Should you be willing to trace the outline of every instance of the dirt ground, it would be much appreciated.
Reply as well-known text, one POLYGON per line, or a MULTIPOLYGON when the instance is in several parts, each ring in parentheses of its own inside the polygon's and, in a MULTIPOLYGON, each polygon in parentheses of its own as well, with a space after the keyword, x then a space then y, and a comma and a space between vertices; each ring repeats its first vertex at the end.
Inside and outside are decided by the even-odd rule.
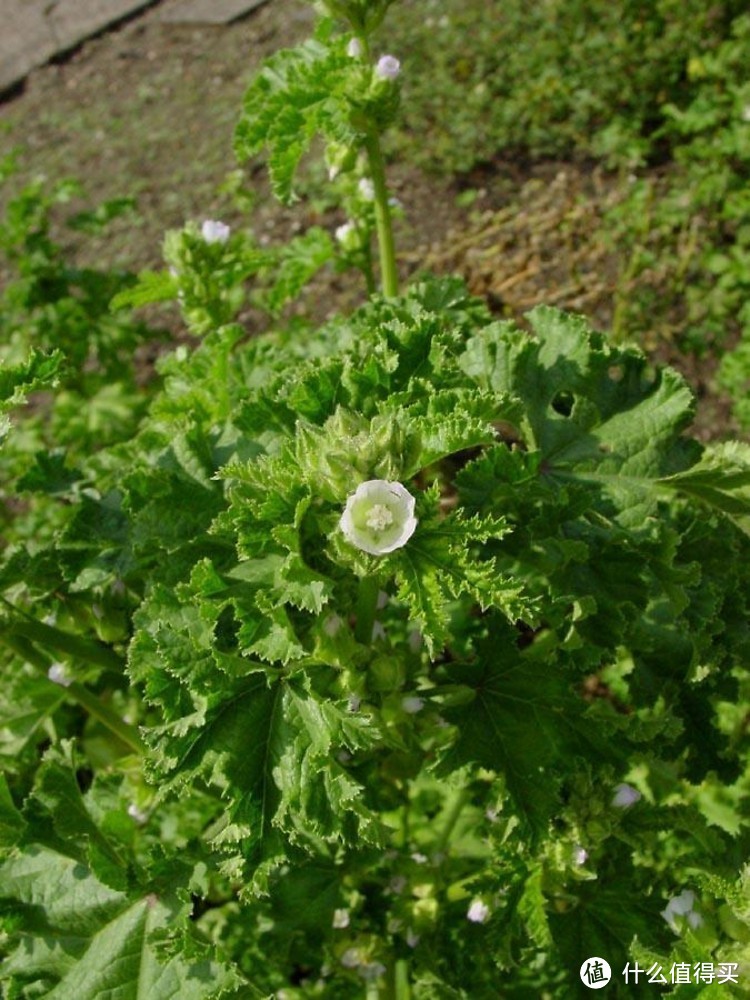
MULTIPOLYGON (((251 218, 242 215, 228 191, 238 168, 232 153, 232 136, 246 86, 264 57, 307 36, 312 19, 311 6, 298 0, 274 0, 229 26, 203 26, 162 23, 161 14, 180 0, 165 0, 91 41, 59 61, 32 72, 23 89, 0 102, 0 155, 18 146, 22 178, 41 173, 53 179, 71 177, 83 182, 87 204, 125 195, 137 198, 137 213, 116 221, 100 242, 70 232, 65 238, 74 260, 135 270, 160 266, 163 232, 190 219, 221 218, 233 225, 250 227, 260 240, 280 241, 314 223, 334 227, 344 220, 314 193, 289 210, 271 200, 261 164, 245 167, 245 182, 256 198, 251 218)), ((463 274, 473 292, 485 296, 498 315, 517 317, 540 301, 585 314, 599 329, 609 329, 616 303, 618 263, 613 251, 592 235, 607 205, 618 197, 617 180, 589 166, 559 163, 519 164, 498 160, 460 178, 431 176, 405 162, 389 166, 389 181, 405 212, 397 233, 402 276, 427 269, 463 274)), ((698 433, 702 438, 723 437, 734 431, 726 404, 711 392, 712 363, 696 364, 660 347, 658 357, 680 367, 699 393, 698 433)), ((355 304, 362 294, 358 283, 347 276, 330 275, 313 287, 300 306, 321 317, 355 304)))

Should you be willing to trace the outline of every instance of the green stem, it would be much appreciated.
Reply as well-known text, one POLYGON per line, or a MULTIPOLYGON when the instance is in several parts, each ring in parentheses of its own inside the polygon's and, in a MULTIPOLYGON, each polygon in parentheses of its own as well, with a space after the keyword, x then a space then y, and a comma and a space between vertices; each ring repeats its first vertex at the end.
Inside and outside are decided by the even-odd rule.
POLYGON ((394 297, 398 295, 398 278, 395 255, 395 249, 388 191, 385 174, 385 167, 378 133, 371 133, 365 141, 365 147, 368 157, 371 176, 373 182, 375 214, 380 258, 381 278, 383 293, 386 297, 394 297))
MULTIPOLYGON (((74 681, 64 687, 65 693, 84 708, 137 754, 143 754, 147 749, 136 728, 128 724, 114 711, 80 683, 74 681)), ((5 644, 27 662, 31 664, 46 675, 51 663, 47 656, 35 648, 29 640, 19 635, 6 634, 0 637, 5 644)))
POLYGON ((103 644, 84 639, 37 620, 26 611, 15 606, 0 594, 0 600, 17 616, 21 616, 22 620, 14 620, 7 625, 10 636, 16 635, 52 649, 62 652, 86 662, 122 673, 125 667, 125 660, 113 650, 103 644))
POLYGON ((452 834, 463 809, 470 799, 470 794, 467 788, 463 788, 455 795, 453 800, 448 809, 444 827, 436 843, 436 852, 443 852, 448 845, 452 834))
POLYGON ((356 609, 356 616, 355 637, 357 641, 365 645, 371 645, 379 588, 377 577, 367 576, 360 580, 356 609))
POLYGON ((9 628, 9 633, 31 641, 91 664, 115 670, 119 673, 123 673, 125 666, 124 659, 108 647, 65 632, 57 628, 38 621, 32 622, 13 622, 9 628))
MULTIPOLYGON (((389 962, 386 973, 373 996, 379 1000, 411 1000, 411 991, 409 977, 408 959, 402 958, 393 961, 393 957, 389 962)), ((369 1000, 369 992, 366 999, 369 1000)))
POLYGON ((411 993, 409 977, 408 960, 404 958, 396 960, 395 967, 395 994, 396 1000, 411 1000, 411 993))

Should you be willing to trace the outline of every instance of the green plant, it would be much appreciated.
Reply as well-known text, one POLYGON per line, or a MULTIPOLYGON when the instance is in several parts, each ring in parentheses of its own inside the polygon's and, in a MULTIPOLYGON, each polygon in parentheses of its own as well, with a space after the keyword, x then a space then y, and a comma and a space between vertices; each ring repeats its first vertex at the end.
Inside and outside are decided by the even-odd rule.
MULTIPOLYGON (((724 968, 723 995, 733 995, 730 973, 747 961, 748 611, 750 452, 739 443, 704 447, 685 434, 693 416, 692 393, 675 371, 653 369, 638 350, 610 345, 581 319, 542 307, 529 315, 530 333, 498 321, 454 279, 424 277, 399 294, 380 138, 398 104, 397 62, 373 56, 368 45, 389 3, 333 0, 325 6, 346 28, 324 18, 311 42, 273 57, 250 88, 236 142, 242 158, 267 148, 276 191, 287 200, 307 141, 322 132, 342 197, 353 197, 350 260, 375 282, 369 235, 376 236, 382 293, 317 329, 284 326, 252 339, 233 318, 268 259, 213 219, 168 238, 165 252, 176 273, 146 274, 117 300, 137 304, 181 293, 185 319, 201 340, 193 350, 183 344, 158 363, 163 382, 131 441, 41 460, 15 484, 19 501, 1 563, 0 828, 4 983, 10 997, 92 1000, 104 996, 408 998, 578 995, 581 964, 598 955, 612 962, 614 995, 631 996, 632 968, 724 968)), ((54 375, 58 360, 35 360, 8 375, 3 399, 54 375)))
MULTIPOLYGON (((114 295, 133 283, 133 275, 109 269, 72 266, 66 249, 52 234, 57 208, 82 195, 79 186, 73 181, 50 182, 39 176, 8 197, 4 219, 0 223, 0 250, 9 276, 0 296, 0 356, 7 365, 20 364, 32 347, 38 351, 60 350, 65 356, 66 366, 61 390, 56 394, 45 437, 39 436, 36 444, 43 449, 52 438, 57 445, 85 449, 100 447, 131 435, 145 411, 147 394, 139 383, 135 355, 137 347, 158 337, 158 332, 129 314, 114 315, 108 307, 114 295)), ((65 221, 66 228, 92 239, 101 237, 111 222, 133 210, 132 200, 119 198, 93 208, 69 213, 65 221)), ((18 170, 14 157, 8 157, 0 174, 0 178, 7 184, 18 170)), ((26 423, 27 436, 42 434, 40 427, 26 423)))

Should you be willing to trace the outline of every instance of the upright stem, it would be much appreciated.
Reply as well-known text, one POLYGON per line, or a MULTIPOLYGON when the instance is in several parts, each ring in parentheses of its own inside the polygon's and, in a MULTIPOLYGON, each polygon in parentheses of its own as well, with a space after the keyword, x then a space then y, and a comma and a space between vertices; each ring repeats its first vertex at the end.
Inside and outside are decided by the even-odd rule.
POLYGON ((448 845, 449 841, 463 809, 470 799, 470 793, 468 789, 462 788, 455 795, 448 809, 443 829, 436 843, 436 850, 440 852, 444 851, 448 845))
MULTIPOLYGON (((114 711, 80 683, 74 681, 64 687, 65 694, 77 702, 136 753, 143 754, 147 748, 136 728, 128 724, 114 711)), ((27 662, 46 674, 51 664, 47 656, 38 650, 24 636, 7 635, 0 637, 5 644, 27 662)))
POLYGON ((374 191, 374 202, 380 261, 382 289, 385 297, 394 297, 398 295, 398 278, 396 265, 394 240, 388 190, 385 175, 385 167, 379 137, 374 131, 366 139, 365 144, 374 191))
POLYGON ((12 635, 30 640, 46 647, 68 655, 87 663, 116 671, 121 674, 126 666, 122 657, 106 645, 84 639, 39 621, 27 622, 18 621, 10 624, 8 631, 12 635))
POLYGON ((367 575, 360 580, 356 609, 355 639, 366 646, 371 643, 379 589, 377 578, 367 575))
POLYGON ((396 1000, 411 1000, 411 992, 409 979, 408 960, 404 958, 396 960, 395 967, 395 992, 396 1000))
MULTIPOLYGON (((390 959, 387 970, 375 995, 378 1000, 411 1000, 411 991, 409 977, 408 958, 390 959)), ((366 999, 369 1000, 369 993, 366 999)))

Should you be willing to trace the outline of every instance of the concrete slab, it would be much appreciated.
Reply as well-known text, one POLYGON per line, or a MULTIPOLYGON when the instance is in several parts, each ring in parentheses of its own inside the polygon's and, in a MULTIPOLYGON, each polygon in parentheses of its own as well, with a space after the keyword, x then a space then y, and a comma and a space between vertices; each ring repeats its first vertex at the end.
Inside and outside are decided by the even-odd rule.
POLYGON ((6 89, 24 78, 31 69, 45 62, 55 54, 57 45, 54 36, 45 16, 45 0, 0 0, 0 89, 6 89))
POLYGON ((151 4, 155 0, 0 0, 0 90, 6 89, 21 81, 35 67, 42 65, 55 55, 61 54, 108 26, 151 4))
POLYGON ((113 24, 151 4, 154 0, 56 0, 52 2, 47 1, 46 6, 48 10, 47 16, 61 52, 71 48, 109 25, 113 24))
POLYGON ((159 19, 167 23, 204 24, 227 24, 249 13, 269 0, 182 0, 184 1, 166 9, 159 19))

